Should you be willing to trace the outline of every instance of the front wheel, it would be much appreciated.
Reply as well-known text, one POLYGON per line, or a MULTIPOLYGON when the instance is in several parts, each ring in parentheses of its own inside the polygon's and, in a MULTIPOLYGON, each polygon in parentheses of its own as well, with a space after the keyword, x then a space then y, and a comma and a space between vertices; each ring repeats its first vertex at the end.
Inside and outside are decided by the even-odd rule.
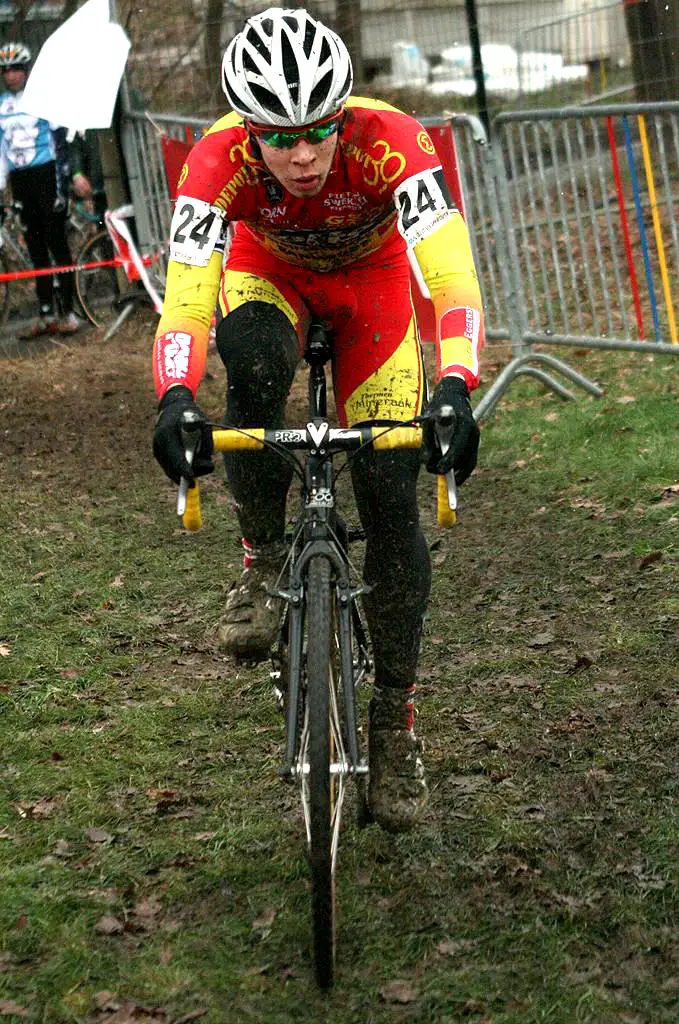
POLYGON ((308 732, 308 751, 302 767, 307 774, 304 784, 308 794, 308 825, 312 882, 312 919, 314 966, 317 982, 321 988, 329 988, 333 983, 335 960, 335 863, 333 834, 338 812, 338 774, 331 771, 336 758, 335 730, 331 726, 332 706, 331 688, 335 685, 336 674, 333 670, 335 634, 333 623, 334 602, 331 583, 331 566, 326 558, 319 556, 311 559, 308 570, 306 593, 307 637, 306 672, 306 712, 308 732))
POLYGON ((79 268, 75 275, 76 295, 85 316, 95 327, 106 328, 118 317, 119 313, 116 302, 126 285, 126 277, 122 267, 92 266, 87 265, 105 262, 115 259, 114 246, 107 231, 101 231, 86 241, 78 253, 76 261, 79 268))

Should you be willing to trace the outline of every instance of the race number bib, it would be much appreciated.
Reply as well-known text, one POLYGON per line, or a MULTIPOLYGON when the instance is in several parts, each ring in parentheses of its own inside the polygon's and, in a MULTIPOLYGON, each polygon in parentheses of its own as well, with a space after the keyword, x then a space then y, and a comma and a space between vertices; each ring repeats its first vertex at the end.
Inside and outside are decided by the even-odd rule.
POLYGON ((406 179, 394 192, 394 198, 398 214, 398 228, 410 249, 417 244, 448 219, 455 208, 453 201, 445 181, 443 171, 441 167, 434 169, 428 169, 406 179))
POLYGON ((180 196, 177 202, 170 229, 170 257, 177 262, 200 267, 207 266, 221 233, 223 224, 223 214, 212 207, 207 201, 180 196))

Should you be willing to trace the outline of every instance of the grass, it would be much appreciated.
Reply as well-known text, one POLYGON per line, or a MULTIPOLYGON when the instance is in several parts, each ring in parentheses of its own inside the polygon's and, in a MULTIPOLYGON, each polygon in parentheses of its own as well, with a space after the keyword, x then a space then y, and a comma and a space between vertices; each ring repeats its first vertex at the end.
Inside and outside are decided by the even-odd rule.
MULTIPOLYGON (((154 412, 148 355, 133 329, 104 348, 93 341, 34 360, 5 364, 2 559, 0 563, 0 776, 0 1015, 46 1022, 239 1022, 411 1022, 654 1024, 676 1020, 677 978, 676 759, 677 601, 676 371, 673 359, 575 352, 570 361, 606 387, 605 397, 562 404, 529 381, 516 381, 484 428, 481 467, 464 490, 460 524, 445 536, 431 524, 432 483, 422 479, 422 504, 436 578, 420 667, 420 729, 425 736, 433 805, 423 829, 401 839, 348 825, 340 853, 340 965, 337 989, 325 998, 314 991, 309 962, 309 887, 302 849, 303 826, 292 795, 275 777, 282 736, 264 668, 238 669, 215 648, 212 632, 240 558, 231 502, 216 478, 205 484, 206 527, 192 538, 176 529, 172 492, 153 465, 149 444, 154 412)), ((218 376, 203 386, 203 405, 218 416, 222 385, 218 376)), ((507 354, 495 347, 486 360, 489 382, 507 354)))

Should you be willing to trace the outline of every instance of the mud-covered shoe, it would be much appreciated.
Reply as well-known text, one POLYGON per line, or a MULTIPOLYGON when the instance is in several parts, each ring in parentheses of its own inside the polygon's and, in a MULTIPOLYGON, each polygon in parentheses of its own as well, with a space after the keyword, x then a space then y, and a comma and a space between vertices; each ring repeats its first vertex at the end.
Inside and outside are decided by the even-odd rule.
POLYGON ((218 627, 217 636, 224 650, 229 654, 242 660, 261 661, 267 658, 278 634, 282 609, 282 599, 271 596, 269 591, 275 587, 285 559, 285 549, 283 545, 275 544, 248 551, 248 565, 227 595, 225 615, 218 627))
POLYGON ((17 337, 22 340, 32 340, 47 335, 56 333, 56 320, 51 316, 40 316, 32 320, 27 327, 17 332, 17 337))
POLYGON ((422 756, 422 742, 416 737, 413 727, 413 688, 405 690, 376 689, 370 705, 368 807, 374 819, 381 827, 390 832, 405 832, 416 826, 420 821, 428 801, 428 793, 422 756))
POLYGON ((70 313, 58 320, 56 326, 56 333, 63 335, 71 335, 77 333, 80 329, 82 323, 74 313, 70 311, 70 313))

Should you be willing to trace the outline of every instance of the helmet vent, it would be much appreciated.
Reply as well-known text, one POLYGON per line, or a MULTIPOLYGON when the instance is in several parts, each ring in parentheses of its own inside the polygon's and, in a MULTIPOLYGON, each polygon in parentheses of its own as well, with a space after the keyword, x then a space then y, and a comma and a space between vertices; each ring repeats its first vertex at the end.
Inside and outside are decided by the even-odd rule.
POLYGON ((254 83, 250 83, 250 90, 260 106, 283 118, 286 116, 286 111, 276 95, 264 88, 254 83))
POLYGON ((303 48, 304 53, 307 58, 310 56, 315 36, 314 28, 311 22, 307 20, 305 28, 305 34, 303 48))
POLYGON ((320 106, 327 97, 329 93, 332 81, 333 73, 330 69, 322 78, 311 91, 309 102, 309 109, 313 110, 318 106, 320 106))
POLYGON ((299 103, 299 67, 293 49, 287 36, 283 35, 281 39, 281 45, 283 69, 289 92, 292 101, 295 106, 299 103))
POLYGON ((256 64, 251 54, 245 51, 243 55, 243 66, 246 71, 257 73, 258 69, 256 64))
MULTIPOLYGON (((247 41, 260 55, 268 61, 270 58, 270 49, 268 44, 262 39, 258 33, 252 31, 248 33, 247 41)), ((272 25, 270 21, 268 25, 272 25)))

